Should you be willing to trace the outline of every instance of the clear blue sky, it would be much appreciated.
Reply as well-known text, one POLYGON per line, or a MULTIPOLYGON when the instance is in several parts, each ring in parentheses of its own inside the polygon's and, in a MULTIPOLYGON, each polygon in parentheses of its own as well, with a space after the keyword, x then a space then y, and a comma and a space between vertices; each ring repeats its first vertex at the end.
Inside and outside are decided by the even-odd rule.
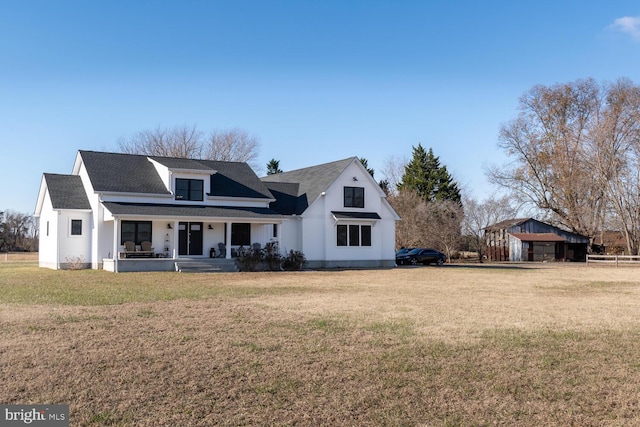
POLYGON ((353 156, 366 157, 378 180, 389 156, 410 157, 414 145, 429 146, 465 189, 482 197, 492 192, 482 168, 505 160, 496 143, 500 125, 516 116, 519 96, 536 84, 549 85, 589 77, 604 82, 626 77, 640 84, 640 3, 636 1, 374 1, 161 1, 64 1, 0 0, 0 208, 33 213, 42 173, 70 173, 77 149, 117 151, 117 139, 147 128, 196 124, 202 131, 239 127, 258 137, 261 143, 260 164, 276 158, 284 171, 353 156))

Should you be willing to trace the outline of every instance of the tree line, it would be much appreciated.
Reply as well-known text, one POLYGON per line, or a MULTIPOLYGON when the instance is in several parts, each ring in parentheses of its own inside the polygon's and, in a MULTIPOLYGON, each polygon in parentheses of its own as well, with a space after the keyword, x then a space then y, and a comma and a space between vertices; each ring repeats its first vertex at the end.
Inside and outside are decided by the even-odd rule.
POLYGON ((33 216, 29 214, 16 212, 8 210, 4 212, 0 211, 0 252, 37 251, 38 245, 38 227, 37 222, 33 216))
POLYGON ((625 78, 612 82, 599 83, 590 79, 548 86, 536 85, 520 97, 518 117, 503 124, 498 135, 498 146, 508 157, 508 163, 491 167, 487 172, 490 182, 507 191, 505 195, 480 201, 469 195, 462 197, 434 156, 431 149, 427 152, 419 145, 415 147, 411 161, 403 163, 391 158, 387 166, 387 177, 397 184, 388 199, 403 218, 397 227, 397 246, 434 245, 447 252, 464 238, 481 256, 484 249, 483 231, 486 227, 523 212, 563 229, 589 237, 592 241, 601 232, 612 231, 620 233, 626 241, 626 253, 637 255, 640 250, 640 87, 625 78))

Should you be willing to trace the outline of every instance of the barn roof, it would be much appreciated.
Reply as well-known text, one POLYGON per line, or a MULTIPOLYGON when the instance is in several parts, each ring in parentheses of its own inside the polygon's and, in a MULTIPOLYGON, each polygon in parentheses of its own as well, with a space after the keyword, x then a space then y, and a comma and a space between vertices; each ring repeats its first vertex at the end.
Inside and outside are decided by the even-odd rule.
POLYGON ((511 233, 511 235, 522 241, 543 242, 565 242, 566 239, 556 234, 552 233, 511 233))

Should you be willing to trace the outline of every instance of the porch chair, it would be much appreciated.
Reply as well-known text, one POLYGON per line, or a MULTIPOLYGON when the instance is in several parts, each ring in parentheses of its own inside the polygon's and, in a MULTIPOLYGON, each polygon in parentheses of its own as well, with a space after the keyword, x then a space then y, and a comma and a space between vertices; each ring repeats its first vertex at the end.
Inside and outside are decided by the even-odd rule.
POLYGON ((262 254, 263 252, 263 250, 261 246, 261 243, 257 242, 256 242, 252 244, 252 251, 257 254, 262 254))
POLYGON ((151 242, 147 241, 142 241, 140 247, 141 245, 141 248, 140 253, 143 254, 148 255, 152 257, 154 253, 154 249, 151 245, 151 242))
POLYGON ((125 257, 127 257, 131 254, 135 254, 135 243, 131 241, 126 241, 124 242, 125 252, 124 250, 125 257))
POLYGON ((225 258, 226 256, 226 246, 224 243, 220 242, 218 244, 218 252, 217 257, 221 258, 225 258))

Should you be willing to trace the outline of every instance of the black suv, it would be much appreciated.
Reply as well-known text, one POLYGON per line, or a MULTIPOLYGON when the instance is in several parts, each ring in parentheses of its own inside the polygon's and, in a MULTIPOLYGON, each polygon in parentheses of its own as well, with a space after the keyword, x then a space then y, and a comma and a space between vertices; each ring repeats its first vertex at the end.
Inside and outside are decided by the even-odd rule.
POLYGON ((445 254, 434 249, 426 248, 416 248, 407 252, 396 254, 396 264, 399 265, 408 264, 413 265, 422 264, 427 265, 433 263, 441 265, 445 262, 446 258, 445 254))

